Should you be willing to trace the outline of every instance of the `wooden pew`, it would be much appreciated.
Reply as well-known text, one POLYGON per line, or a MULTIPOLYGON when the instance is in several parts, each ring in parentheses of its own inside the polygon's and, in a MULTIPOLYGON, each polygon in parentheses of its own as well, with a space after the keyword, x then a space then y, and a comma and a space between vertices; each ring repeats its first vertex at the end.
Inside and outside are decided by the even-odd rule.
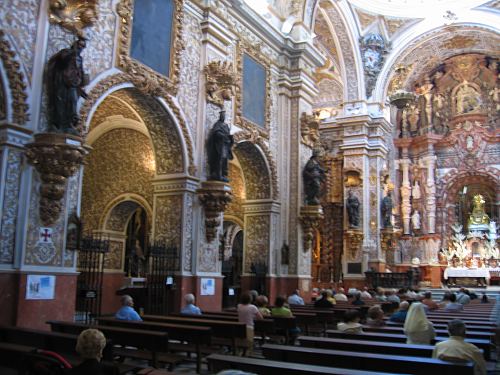
POLYGON ((151 360, 152 364, 155 368, 159 367, 159 362, 163 362, 170 363, 172 367, 177 363, 181 361, 180 357, 167 354, 169 342, 168 334, 164 332, 153 332, 149 330, 131 329, 98 325, 90 325, 70 322, 52 321, 47 321, 53 331, 74 334, 78 334, 82 331, 88 328, 94 328, 100 330, 106 337, 111 339, 114 345, 131 346, 143 349, 142 350, 115 349, 115 354, 130 357, 151 360))
POLYGON ((150 330, 167 333, 170 340, 177 340, 181 342, 186 342, 192 345, 192 349, 189 345, 184 345, 182 346, 186 352, 195 351, 197 358, 197 372, 201 372, 202 357, 201 350, 204 346, 208 347, 211 343, 211 339, 212 331, 210 327, 200 326, 192 326, 192 325, 149 322, 131 321, 117 320, 113 318, 99 318, 98 320, 99 324, 108 326, 119 327, 134 329, 139 329, 150 330))
MULTIPOLYGON (((403 334, 375 333, 368 332, 360 334, 346 334, 346 333, 334 330, 328 330, 327 333, 328 337, 341 338, 346 338, 363 340, 370 341, 391 342, 395 342, 406 343, 407 337, 403 334)), ((488 340, 472 339, 466 339, 465 341, 475 345, 484 351, 485 358, 490 361, 490 343, 488 340)), ((448 339, 448 337, 444 337, 436 337, 434 341, 444 341, 448 339)))
MULTIPOLYGON (((379 327, 363 326, 363 331, 368 332, 394 333, 397 334, 404 334, 404 327, 395 327, 389 326, 379 327)), ((491 340, 494 335, 494 332, 482 332, 467 330, 466 335, 467 338, 476 339, 491 340)), ((435 327, 436 335, 441 336, 449 336, 449 333, 447 329, 439 329, 435 327)))
MULTIPOLYGON (((494 327, 486 325, 481 325, 467 326, 466 324, 466 328, 469 330, 483 332, 492 332, 496 329, 494 327)), ((404 323, 388 321, 386 321, 386 327, 403 327, 404 323)), ((448 324, 446 323, 433 323, 435 329, 447 330, 448 328, 448 324)))
POLYGON ((262 349, 265 358, 278 361, 299 363, 322 366, 329 365, 341 365, 351 369, 361 370, 382 371, 390 368, 393 371, 409 374, 419 374, 428 373, 446 375, 473 375, 473 366, 472 362, 459 364, 447 362, 437 359, 417 357, 355 352, 323 349, 302 347, 265 344, 262 349))
POLYGON ((238 347, 247 348, 246 337, 246 324, 236 321, 203 319, 198 317, 188 316, 169 316, 147 315, 143 315, 143 320, 147 322, 155 322, 171 324, 178 324, 207 327, 210 327, 212 331, 212 338, 218 338, 223 339, 222 343, 224 344, 227 339, 230 343, 234 354, 237 354, 238 347))
POLYGON ((276 375, 277 372, 281 375, 309 375, 318 374, 341 375, 387 375, 396 373, 364 371, 352 370, 344 368, 339 368, 328 366, 317 366, 283 362, 252 358, 230 356, 217 354, 213 354, 207 357, 209 368, 211 373, 216 373, 223 370, 233 369, 255 373, 261 375, 276 375))

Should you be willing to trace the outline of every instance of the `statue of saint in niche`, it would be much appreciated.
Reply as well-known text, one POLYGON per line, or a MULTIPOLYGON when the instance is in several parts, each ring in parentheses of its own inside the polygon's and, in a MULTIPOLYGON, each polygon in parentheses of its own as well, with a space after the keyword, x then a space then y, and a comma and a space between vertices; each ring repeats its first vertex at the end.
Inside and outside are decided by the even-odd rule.
POLYGON ((232 148, 234 141, 233 137, 230 133, 230 127, 225 122, 225 111, 220 111, 220 116, 218 121, 213 126, 209 134, 207 144, 207 148, 209 172, 209 179, 218 181, 229 182, 228 175, 228 161, 233 159, 232 148))
POLYGON ((419 230, 421 227, 421 221, 420 214, 418 210, 414 210, 413 215, 412 213, 411 220, 412 226, 414 230, 419 230))
POLYGON ((87 84, 88 78, 83 69, 83 61, 81 53, 86 46, 86 39, 80 36, 70 48, 63 49, 51 57, 48 63, 47 73, 48 83, 47 83, 49 122, 49 129, 64 133, 79 135, 77 128, 79 118, 77 110, 77 104, 79 97, 88 98, 83 88, 87 84))
POLYGON ((319 205, 320 203, 319 199, 321 195, 321 184, 325 179, 325 170, 321 166, 318 160, 318 156, 320 155, 320 150, 313 150, 313 153, 306 165, 303 171, 304 190, 306 197, 306 205, 319 205))
POLYGON ((359 225, 359 208, 360 204, 359 199, 351 192, 353 191, 349 191, 346 206, 348 215, 349 225, 350 227, 357 228, 359 225))
POLYGON ((388 191, 386 196, 383 198, 381 207, 381 211, 383 223, 383 227, 386 228, 390 228, 392 227, 392 223, 391 221, 393 204, 390 191, 388 191))

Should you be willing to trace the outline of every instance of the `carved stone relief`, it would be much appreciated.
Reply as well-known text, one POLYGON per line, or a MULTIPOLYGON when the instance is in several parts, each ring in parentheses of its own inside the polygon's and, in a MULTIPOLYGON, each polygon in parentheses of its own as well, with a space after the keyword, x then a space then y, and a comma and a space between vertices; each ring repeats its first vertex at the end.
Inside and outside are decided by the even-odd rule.
POLYGON ((33 68, 35 48, 37 32, 36 25, 40 9, 40 0, 22 0, 22 6, 19 5, 19 0, 5 0, 0 3, 0 18, 2 21, 2 27, 11 37, 23 66, 28 76, 26 80, 31 81, 31 76, 33 72, 33 68))
POLYGON ((194 140, 197 140, 196 133, 197 129, 198 113, 197 114, 199 95, 200 68, 201 52, 201 45, 202 37, 201 28, 198 19, 186 12, 184 13, 184 19, 183 37, 185 48, 182 52, 180 66, 180 73, 179 80, 183 84, 179 85, 177 98, 182 109, 185 115, 194 140))
POLYGON ((155 207, 154 218, 155 222, 154 229, 155 227, 154 240, 159 241, 169 246, 174 246, 181 252, 182 221, 178 218, 182 218, 183 206, 183 197, 180 193, 179 195, 173 195, 159 196, 155 197, 155 207))
POLYGON ((193 240, 192 236, 193 234, 193 214, 194 216, 193 207, 193 200, 194 198, 192 194, 188 193, 185 197, 184 204, 184 208, 185 220, 183 228, 184 232, 184 247, 182 252, 183 260, 183 270, 188 272, 192 270, 192 262, 193 240))
POLYGON ((225 214, 237 217, 242 221, 244 220, 243 213, 243 204, 245 200, 246 196, 245 187, 245 182, 243 179, 243 173, 241 169, 235 163, 229 163, 229 176, 230 184, 233 196, 232 200, 229 204, 225 211, 225 214))
POLYGON ((0 263, 5 264, 13 262, 14 252, 16 223, 19 201, 19 196, 20 181, 22 169, 21 163, 22 155, 21 151, 9 149, 7 156, 7 164, 6 177, 4 181, 5 189, 3 198, 3 205, 0 226, 0 263))
MULTIPOLYGON (((20 63, 16 59, 16 53, 13 49, 4 31, 0 29, 0 59, 4 69, 5 69, 8 81, 8 85, 12 99, 12 117, 14 122, 20 125, 22 125, 29 120, 27 97, 26 90, 27 86, 25 82, 20 63)), ((6 107, 4 112, 8 111, 6 107)))
POLYGON ((269 199, 271 196, 271 186, 268 168, 263 157, 256 148, 256 147, 249 142, 241 142, 233 150, 237 157, 244 172, 245 180, 246 195, 247 199, 269 199))
POLYGON ((249 215, 245 217, 245 252, 244 257, 245 261, 244 268, 244 272, 251 273, 251 265, 258 263, 267 263, 267 254, 269 250, 269 244, 270 216, 266 215, 258 216, 249 215))

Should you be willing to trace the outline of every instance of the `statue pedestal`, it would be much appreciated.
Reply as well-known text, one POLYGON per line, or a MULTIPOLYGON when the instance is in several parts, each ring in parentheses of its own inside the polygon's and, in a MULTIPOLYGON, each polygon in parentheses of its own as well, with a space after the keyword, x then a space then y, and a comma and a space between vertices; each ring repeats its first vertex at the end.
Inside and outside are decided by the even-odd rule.
POLYGON ((41 222, 48 227, 57 221, 62 209, 61 199, 65 196, 66 184, 67 179, 77 172, 80 167, 84 162, 84 158, 91 148, 83 144, 83 139, 77 136, 61 133, 41 133, 34 135, 34 142, 27 144, 25 153, 29 163, 33 165, 40 175, 41 180, 40 193, 40 204, 39 211, 41 222))
POLYGON ((322 207, 319 205, 308 205, 300 207, 300 216, 299 218, 301 222, 304 234, 304 251, 307 251, 311 249, 315 231, 318 227, 320 222, 324 217, 322 207))
POLYGON ((226 182, 210 180, 208 181, 202 182, 201 187, 196 191, 199 199, 204 208, 205 214, 205 229, 206 239, 210 244, 216 237, 218 228, 221 224, 220 216, 232 199, 231 187, 226 182))
POLYGON ((386 263, 390 264, 394 264, 394 253, 396 245, 398 239, 401 235, 401 231, 394 230, 393 226, 388 228, 385 228, 380 231, 380 240, 381 248, 384 253, 386 257, 386 263))
POLYGON ((361 248, 361 245, 364 237, 363 233, 361 229, 350 229, 344 231, 344 235, 346 246, 346 253, 348 256, 348 260, 354 261, 358 259, 358 253, 361 248))

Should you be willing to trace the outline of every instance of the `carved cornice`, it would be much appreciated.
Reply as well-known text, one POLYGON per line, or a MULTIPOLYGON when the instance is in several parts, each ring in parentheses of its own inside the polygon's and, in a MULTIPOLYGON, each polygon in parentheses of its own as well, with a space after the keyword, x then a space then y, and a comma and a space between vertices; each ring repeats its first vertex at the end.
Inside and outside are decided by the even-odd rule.
POLYGON ((271 62, 265 55, 261 53, 259 46, 251 45, 245 42, 241 41, 238 46, 236 57, 236 71, 240 72, 237 78, 239 83, 236 87, 235 101, 236 109, 236 123, 242 127, 249 130, 256 130, 259 132, 260 136, 268 138, 269 134, 271 118, 270 107, 271 109, 271 62), (243 57, 245 53, 264 66, 266 73, 265 116, 265 121, 264 128, 243 117, 243 57))
POLYGON ((27 99, 28 97, 26 91, 27 86, 22 72, 20 63, 16 59, 16 54, 8 40, 4 31, 0 29, 0 59, 5 70, 12 99, 12 121, 20 125, 25 124, 29 119, 27 99))
POLYGON ((225 101, 229 101, 234 95, 234 86, 236 85, 237 77, 234 71, 232 63, 225 61, 212 61, 205 66, 204 71, 206 79, 206 85, 205 83, 207 97, 207 101, 216 105, 222 109, 225 101))
POLYGON ((80 36, 83 36, 83 29, 93 24, 97 18, 97 0, 50 0, 49 5, 49 21, 60 26, 73 33, 80 36))
MULTIPOLYGON (((133 83, 131 75, 124 73, 118 73, 106 77, 95 85, 88 94, 88 98, 84 102, 80 110, 80 126, 84 129, 84 125, 87 121, 87 118, 92 108, 105 93, 114 87, 122 84, 133 83)), ((188 167, 188 172, 192 175, 196 174, 196 169, 193 158, 193 146, 186 122, 182 116, 179 108, 170 95, 161 96, 163 98, 170 108, 180 126, 183 137, 187 146, 189 166, 188 167)), ((155 96, 154 94, 144 91, 139 87, 136 88, 146 95, 155 96)))
POLYGON ((180 61, 181 51, 186 47, 182 38, 184 0, 177 0, 173 2, 175 7, 172 26, 172 44, 170 50, 170 61, 169 78, 158 73, 136 60, 129 56, 130 47, 132 35, 132 30, 133 0, 122 0, 117 6, 117 12, 120 17, 119 41, 117 54, 118 56, 117 63, 119 67, 130 74, 132 82, 141 90, 156 96, 176 95, 178 88, 180 72, 180 61))

